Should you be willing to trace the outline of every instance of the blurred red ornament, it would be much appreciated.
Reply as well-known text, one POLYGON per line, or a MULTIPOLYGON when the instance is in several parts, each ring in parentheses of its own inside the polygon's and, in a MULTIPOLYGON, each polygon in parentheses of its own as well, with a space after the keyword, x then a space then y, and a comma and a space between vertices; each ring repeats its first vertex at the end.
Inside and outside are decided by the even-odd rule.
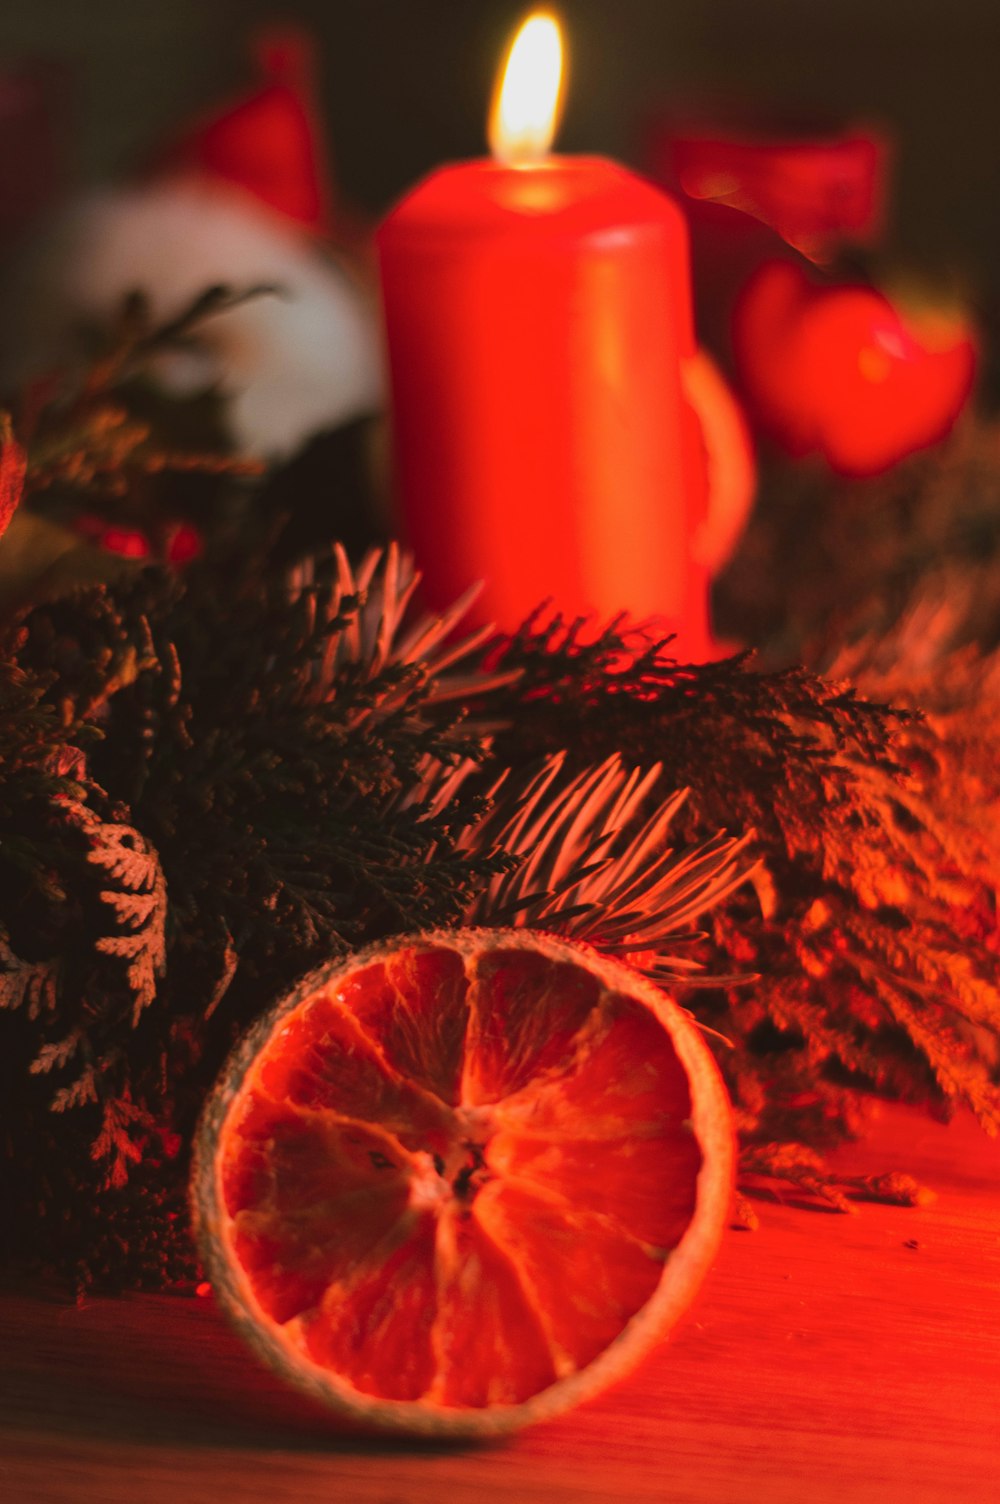
POLYGON ((292 27, 259 34, 253 49, 262 80, 259 86, 206 118, 170 146, 153 164, 159 171, 192 171, 208 174, 239 187, 281 215, 323 236, 330 233, 333 217, 330 186, 332 177, 322 145, 324 136, 314 85, 313 48, 308 36, 292 27))
POLYGON ((156 528, 156 547, 147 531, 135 525, 110 522, 96 514, 85 513, 77 517, 72 524, 75 532, 92 544, 118 556, 138 561, 158 559, 176 566, 182 566, 200 557, 203 551, 203 539, 199 528, 188 522, 161 524, 156 528))
POLYGON ((192 523, 182 523, 174 527, 167 540, 166 557, 168 562, 177 565, 183 565, 191 562, 200 557, 203 551, 203 539, 201 533, 192 523))
POLYGON ((659 182, 677 189, 694 202, 727 205, 770 227, 788 243, 812 259, 825 260, 844 242, 867 244, 878 239, 884 221, 891 150, 888 137, 880 130, 856 128, 828 135, 758 134, 688 126, 660 119, 649 129, 647 149, 650 173, 659 182))
POLYGON ((125 558, 137 560, 149 557, 151 551, 149 541, 145 533, 139 528, 116 525, 108 525, 100 535, 97 541, 107 551, 125 558))
POLYGON ((818 452, 836 472, 849 476, 875 475, 912 453, 946 436, 971 393, 977 362, 976 335, 965 316, 928 307, 903 310, 870 285, 836 285, 810 275, 800 263, 782 260, 765 262, 751 277, 737 301, 733 322, 733 351, 740 383, 753 417, 781 448, 795 456, 818 452))

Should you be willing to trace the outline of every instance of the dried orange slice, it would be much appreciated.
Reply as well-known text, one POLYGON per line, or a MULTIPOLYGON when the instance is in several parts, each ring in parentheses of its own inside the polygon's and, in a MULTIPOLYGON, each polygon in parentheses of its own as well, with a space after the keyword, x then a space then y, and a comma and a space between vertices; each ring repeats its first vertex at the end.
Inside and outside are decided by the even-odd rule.
POLYGON ((551 1415, 593 1394, 630 1370, 667 1331, 692 1298, 714 1254, 731 1203, 733 1137, 728 1099, 709 1051, 688 1015, 647 979, 581 945, 523 930, 459 929, 394 940, 314 974, 253 1031, 231 1059, 203 1116, 196 1147, 192 1200, 202 1257, 218 1298, 266 1361, 299 1386, 365 1426, 436 1435, 493 1435, 551 1415))

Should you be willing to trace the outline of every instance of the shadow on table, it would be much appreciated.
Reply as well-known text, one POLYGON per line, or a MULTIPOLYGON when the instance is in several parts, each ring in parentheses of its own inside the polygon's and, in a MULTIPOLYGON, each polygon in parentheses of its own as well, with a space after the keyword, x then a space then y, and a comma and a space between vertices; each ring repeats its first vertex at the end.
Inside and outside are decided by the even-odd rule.
POLYGON ((118 1299, 100 1298, 79 1307, 37 1290, 7 1290, 0 1298, 0 1345, 4 1354, 0 1383, 0 1431, 109 1439, 122 1442, 353 1453, 419 1453, 455 1451, 456 1442, 369 1437, 342 1428, 322 1406, 282 1385, 229 1330, 212 1301, 182 1296, 137 1296, 118 1299))

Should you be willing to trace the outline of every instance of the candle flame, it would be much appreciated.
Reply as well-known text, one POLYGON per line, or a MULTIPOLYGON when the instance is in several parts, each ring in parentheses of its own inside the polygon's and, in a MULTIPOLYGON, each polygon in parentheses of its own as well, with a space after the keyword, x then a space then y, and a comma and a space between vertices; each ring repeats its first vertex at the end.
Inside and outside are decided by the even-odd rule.
POLYGON ((499 161, 516 164, 530 163, 544 158, 552 145, 561 112, 563 72, 563 48, 559 23, 549 11, 535 11, 524 21, 512 42, 491 109, 488 137, 493 157, 499 161))

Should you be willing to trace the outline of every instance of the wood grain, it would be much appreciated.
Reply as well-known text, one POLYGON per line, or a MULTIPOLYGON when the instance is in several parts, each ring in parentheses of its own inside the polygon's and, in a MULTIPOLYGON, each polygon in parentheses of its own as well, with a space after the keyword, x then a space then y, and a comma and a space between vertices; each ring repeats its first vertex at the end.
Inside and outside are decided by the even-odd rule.
POLYGON ((331 1435, 327 1423, 263 1372, 223 1324, 210 1301, 181 1297, 98 1299, 78 1309, 33 1290, 0 1295, 0 1499, 6 1504, 331 1504, 640 1504, 653 1500, 682 1504, 988 1504, 1000 1499, 1000 1148, 966 1120, 945 1128, 908 1111, 893 1110, 866 1141, 843 1156, 858 1171, 906 1168, 937 1191, 933 1203, 913 1210, 867 1205, 851 1218, 765 1203, 760 1232, 729 1234, 699 1303, 670 1343, 624 1386, 573 1414, 500 1445, 465 1450, 368 1442, 331 1435))

